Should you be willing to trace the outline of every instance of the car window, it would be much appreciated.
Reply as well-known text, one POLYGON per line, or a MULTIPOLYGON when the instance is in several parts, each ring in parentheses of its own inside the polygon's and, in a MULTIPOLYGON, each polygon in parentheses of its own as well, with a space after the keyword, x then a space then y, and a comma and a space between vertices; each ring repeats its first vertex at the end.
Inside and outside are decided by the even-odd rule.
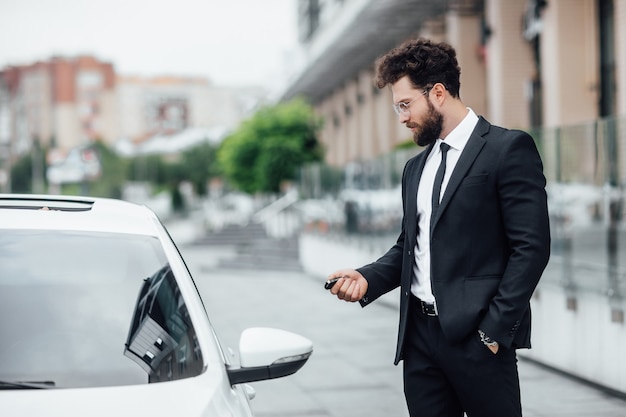
POLYGON ((177 379, 198 375, 202 370, 202 356, 185 301, 181 295, 174 275, 158 240, 152 237, 107 233, 91 233, 44 231, 3 230, 0 234, 0 381, 52 382, 55 387, 83 387, 139 384, 177 379))

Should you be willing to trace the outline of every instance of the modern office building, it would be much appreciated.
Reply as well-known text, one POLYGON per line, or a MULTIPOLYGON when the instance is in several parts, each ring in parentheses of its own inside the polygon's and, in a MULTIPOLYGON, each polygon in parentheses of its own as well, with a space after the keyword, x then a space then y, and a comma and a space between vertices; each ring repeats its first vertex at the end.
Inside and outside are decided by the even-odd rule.
POLYGON ((391 96, 388 90, 379 91, 373 84, 375 59, 404 40, 421 36, 448 42, 456 48, 461 69, 461 96, 465 103, 493 123, 514 128, 553 128, 592 122, 598 119, 626 116, 626 0, 299 0, 299 24, 303 58, 284 93, 284 101, 301 94, 309 98, 326 122, 321 138, 327 150, 327 163, 334 165, 366 160, 391 151, 397 145, 410 139, 410 132, 399 123, 391 108, 391 96))
POLYGON ((461 71, 461 97, 468 106, 494 124, 527 130, 533 135, 544 162, 552 238, 552 256, 533 299, 533 349, 522 355, 618 392, 626 394, 626 362, 619 348, 626 339, 626 222, 626 0, 299 0, 299 17, 302 63, 293 74, 281 99, 287 100, 300 95, 307 97, 326 122, 319 138, 326 149, 326 166, 312 166, 302 170, 301 189, 314 198, 336 196, 356 219, 354 229, 364 233, 362 246, 350 240, 349 247, 334 244, 336 230, 349 229, 350 223, 323 218, 332 239, 320 234, 305 234, 308 249, 315 257, 351 259, 352 250, 367 252, 367 259, 377 259, 389 246, 366 251, 389 212, 397 217, 384 230, 393 244, 402 214, 398 185, 405 159, 425 149, 412 146, 406 151, 391 152, 399 145, 411 140, 411 132, 398 122, 389 89, 378 90, 373 84, 375 59, 406 39, 422 36, 450 43, 456 49, 461 71), (325 172, 341 171, 341 185, 331 184, 325 190, 325 172))

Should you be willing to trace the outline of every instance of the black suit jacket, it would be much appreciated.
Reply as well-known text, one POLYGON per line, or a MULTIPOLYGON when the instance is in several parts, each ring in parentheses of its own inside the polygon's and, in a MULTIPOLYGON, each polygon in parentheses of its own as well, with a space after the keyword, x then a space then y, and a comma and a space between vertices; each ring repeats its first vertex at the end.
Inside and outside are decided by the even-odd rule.
MULTIPOLYGON (((443 332, 450 343, 457 343, 479 329, 507 348, 530 348, 530 299, 549 259, 550 237, 548 213, 542 162, 533 139, 525 132, 496 127, 480 117, 452 173, 437 213, 431 236, 431 280, 443 332)), ((417 225, 417 189, 427 155, 432 149, 433 145, 407 162, 402 179, 403 220, 401 232, 395 245, 377 261, 358 269, 368 282, 368 290, 360 305, 365 306, 392 289, 401 287, 400 318, 395 364, 402 360, 413 270, 417 225)))

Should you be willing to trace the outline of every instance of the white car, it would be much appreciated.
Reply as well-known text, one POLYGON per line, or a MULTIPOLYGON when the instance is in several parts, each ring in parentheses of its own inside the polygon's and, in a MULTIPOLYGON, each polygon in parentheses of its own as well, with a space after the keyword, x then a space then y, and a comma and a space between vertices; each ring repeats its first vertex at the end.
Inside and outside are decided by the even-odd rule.
POLYGON ((255 391, 244 383, 289 375, 301 368, 312 353, 312 343, 304 337, 277 329, 259 328, 247 329, 241 335, 237 368, 223 352, 190 274, 172 239, 154 213, 146 207, 117 200, 82 197, 0 194, 0 417, 23 416, 179 416, 252 416, 249 401, 255 391))

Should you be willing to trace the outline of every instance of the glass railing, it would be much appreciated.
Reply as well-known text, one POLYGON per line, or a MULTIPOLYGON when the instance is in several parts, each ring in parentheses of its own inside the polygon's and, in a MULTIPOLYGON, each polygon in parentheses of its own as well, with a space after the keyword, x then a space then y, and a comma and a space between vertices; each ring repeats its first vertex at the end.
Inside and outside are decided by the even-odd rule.
MULTIPOLYGON (((617 119, 603 119, 574 126, 538 129, 529 132, 535 140, 544 162, 544 172, 548 182, 547 188, 552 237, 552 256, 543 281, 562 286, 568 291, 590 291, 618 301, 626 294, 626 229, 624 225, 626 174, 626 119, 617 119)), ((403 168, 407 160, 420 151, 415 148, 392 153, 373 160, 352 163, 341 169, 319 164, 303 167, 297 184, 304 203, 303 217, 306 231, 354 239, 362 238, 369 242, 380 242, 382 251, 391 246, 398 234, 402 215, 400 185, 403 168)))
POLYGON ((626 119, 604 119, 580 125, 538 130, 531 133, 537 142, 544 161, 544 171, 548 182, 547 186, 552 234, 552 254, 548 277, 556 278, 568 291, 585 290, 602 293, 612 299, 619 299, 626 294, 626 230, 624 226, 626 173, 626 119))

